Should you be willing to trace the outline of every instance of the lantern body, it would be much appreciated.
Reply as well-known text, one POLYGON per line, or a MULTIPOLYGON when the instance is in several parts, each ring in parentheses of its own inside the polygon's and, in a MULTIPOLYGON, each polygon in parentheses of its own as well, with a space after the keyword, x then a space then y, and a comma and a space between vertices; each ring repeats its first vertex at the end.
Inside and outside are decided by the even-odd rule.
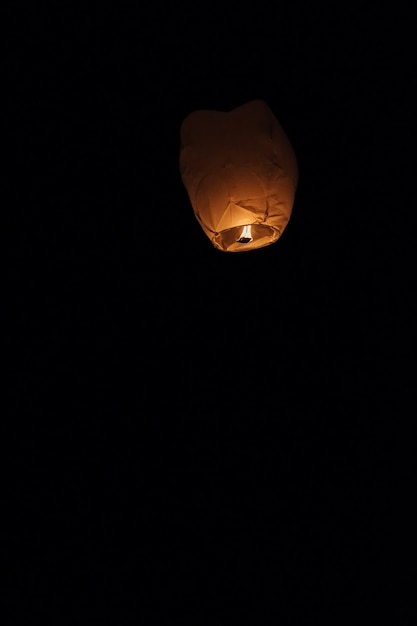
POLYGON ((202 228, 215 247, 223 251, 234 252, 246 251, 270 245, 280 237, 291 215, 298 178, 297 161, 291 145, 284 131, 264 101, 255 100, 228 112, 208 111, 195 111, 182 122, 181 132, 180 171, 195 214, 202 228))

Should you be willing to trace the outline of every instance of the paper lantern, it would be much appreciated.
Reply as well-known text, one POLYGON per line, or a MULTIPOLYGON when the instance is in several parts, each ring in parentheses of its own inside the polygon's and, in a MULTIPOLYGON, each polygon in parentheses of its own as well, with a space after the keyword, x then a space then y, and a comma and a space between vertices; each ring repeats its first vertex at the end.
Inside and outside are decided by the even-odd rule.
POLYGON ((280 237, 288 222, 292 211, 298 177, 297 161, 291 145, 284 131, 264 101, 255 100, 228 112, 202 110, 191 113, 181 124, 180 172, 195 214, 202 228, 216 248, 229 252, 238 252, 251 250, 272 244, 280 237))

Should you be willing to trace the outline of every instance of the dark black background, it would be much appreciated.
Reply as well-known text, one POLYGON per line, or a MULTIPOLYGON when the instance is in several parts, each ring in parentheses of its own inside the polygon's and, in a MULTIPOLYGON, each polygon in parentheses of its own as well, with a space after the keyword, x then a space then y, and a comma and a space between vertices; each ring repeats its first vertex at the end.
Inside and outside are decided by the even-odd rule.
POLYGON ((416 194, 411 187, 411 55, 410 15, 395 9, 332 7, 277 3, 261 6, 148 3, 13 3, 6 12, 5 107, 6 160, 5 333, 9 356, 6 394, 11 406, 5 421, 6 549, 11 554, 5 596, 14 616, 8 624, 28 624, 39 618, 43 624, 240 624, 293 623, 330 615, 339 622, 382 611, 398 624, 412 624, 411 557, 408 539, 411 534, 414 303, 411 255, 416 194), (229 110, 255 98, 265 99, 288 134, 298 158, 300 177, 293 214, 280 242, 245 255, 216 252, 196 222, 178 171, 179 129, 184 116, 199 108, 229 110))

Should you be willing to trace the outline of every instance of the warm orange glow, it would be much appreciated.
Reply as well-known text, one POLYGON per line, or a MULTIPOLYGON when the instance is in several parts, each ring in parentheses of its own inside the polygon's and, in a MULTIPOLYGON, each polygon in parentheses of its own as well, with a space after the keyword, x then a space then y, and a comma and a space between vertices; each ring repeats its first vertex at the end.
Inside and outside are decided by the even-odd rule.
POLYGON ((190 114, 181 125, 181 143, 180 166, 182 178, 196 216, 203 230, 217 249, 230 252, 241 252, 270 245, 280 237, 288 222, 292 211, 298 177, 297 162, 291 145, 284 131, 265 102, 257 99, 229 112, 207 111, 197 111, 190 114))

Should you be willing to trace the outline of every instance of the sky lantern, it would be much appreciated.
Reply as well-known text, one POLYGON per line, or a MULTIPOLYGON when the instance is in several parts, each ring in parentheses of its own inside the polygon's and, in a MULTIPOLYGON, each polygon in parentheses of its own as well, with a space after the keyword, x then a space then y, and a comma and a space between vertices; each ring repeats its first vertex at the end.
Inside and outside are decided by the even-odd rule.
POLYGON ((260 100, 254 100, 228 112, 205 110, 192 112, 181 124, 180 172, 195 214, 202 228, 212 243, 217 249, 229 252, 244 252, 269 245, 278 240, 288 223, 292 210, 298 178, 297 161, 291 145, 284 131, 266 103, 260 100))

